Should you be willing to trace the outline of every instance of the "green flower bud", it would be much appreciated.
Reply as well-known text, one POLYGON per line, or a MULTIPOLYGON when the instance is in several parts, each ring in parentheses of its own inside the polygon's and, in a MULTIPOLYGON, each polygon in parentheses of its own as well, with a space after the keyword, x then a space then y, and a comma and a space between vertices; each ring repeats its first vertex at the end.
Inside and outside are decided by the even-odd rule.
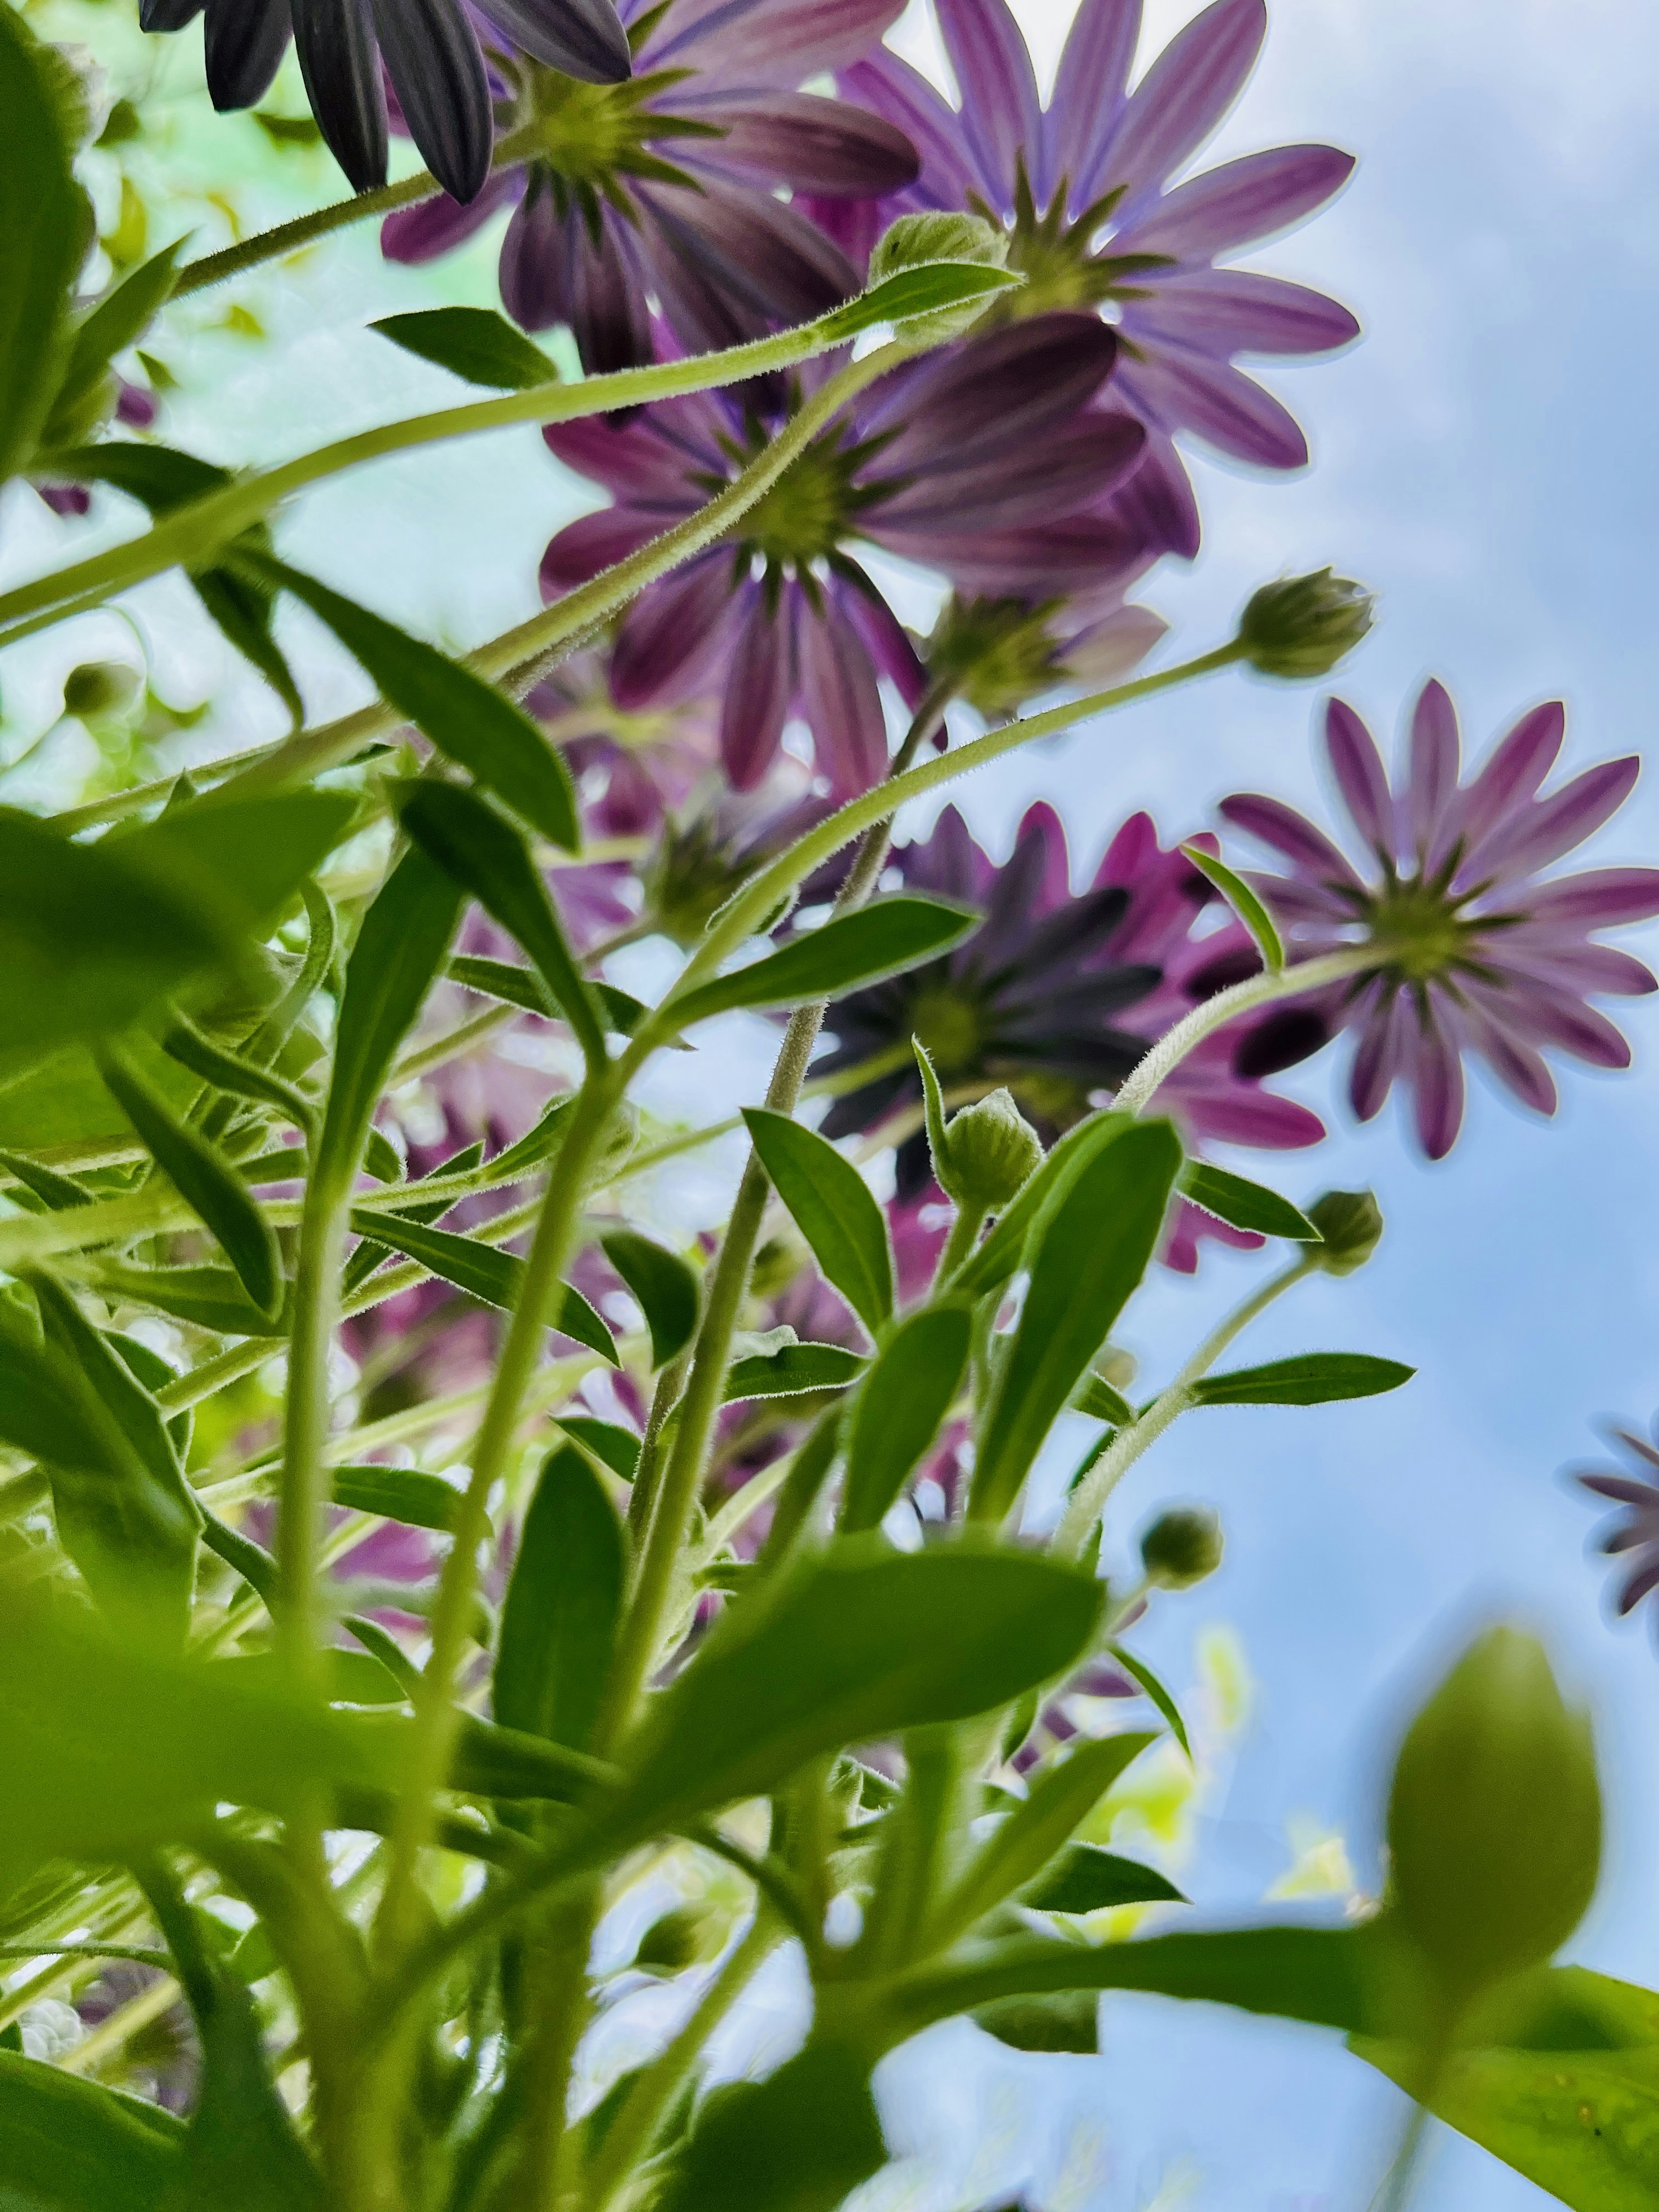
POLYGON ((1577 1924, 1596 1887, 1601 1849, 1600 1798, 1589 1716, 1565 1706, 1541 1646, 1528 1635, 1502 1627, 1487 1632, 1471 1647, 1413 1723, 1396 1764, 1388 1814, 1394 1916, 1417 1945, 1450 2008, 1458 2009, 1481 1989, 1549 1959, 1577 1924))
POLYGON ((633 1963, 642 1971, 669 1976, 718 1954, 724 1929, 720 1917, 702 1906, 688 1905, 672 1909, 650 1925, 640 1940, 633 1963))
POLYGON ((1164 1510, 1147 1528, 1140 1540, 1141 1561, 1148 1581, 1166 1589, 1179 1589, 1194 1586, 1217 1571, 1222 1561, 1224 1544, 1218 1516, 1207 1507, 1176 1507, 1164 1510))
POLYGON ((71 671, 64 682, 63 699, 64 714, 83 720, 121 714, 132 704, 143 685, 140 673, 124 663, 96 662, 80 665, 71 671))
POLYGON ((1260 672, 1291 681, 1315 679, 1325 676, 1367 635, 1372 626, 1374 599, 1363 587, 1327 568, 1302 577, 1282 579, 1256 591, 1248 604, 1239 623, 1238 637, 1246 658, 1260 672))
POLYGON ((1309 1257, 1324 1271, 1338 1276, 1348 1275, 1364 1265, 1373 1255, 1383 1231, 1383 1219, 1374 1195, 1369 1191, 1330 1191, 1304 1209, 1308 1218, 1321 1233, 1322 1243, 1305 1247, 1309 1257))
POLYGON ((1016 599, 979 598, 967 602, 953 595, 942 611, 921 656, 934 680, 950 680, 954 695, 990 721, 1006 720, 1030 699, 1052 688, 1066 674, 1049 623, 1060 604, 1052 600, 1034 605, 1016 599))
MULTIPOLYGON (((871 288, 905 269, 945 261, 1001 267, 1006 261, 1007 240, 1000 228, 979 217, 966 214, 932 212, 898 216, 878 241, 871 255, 868 280, 871 288)), ((985 312, 995 295, 988 295, 904 324, 905 336, 938 343, 958 336, 971 327, 985 312)))
POLYGON ((995 1213, 1008 1204, 1044 1158, 1042 1144, 1036 1131, 1024 1117, 1010 1092, 1004 1087, 957 1113, 945 1127, 945 1160, 935 1164, 944 1188, 960 1205, 995 1213))

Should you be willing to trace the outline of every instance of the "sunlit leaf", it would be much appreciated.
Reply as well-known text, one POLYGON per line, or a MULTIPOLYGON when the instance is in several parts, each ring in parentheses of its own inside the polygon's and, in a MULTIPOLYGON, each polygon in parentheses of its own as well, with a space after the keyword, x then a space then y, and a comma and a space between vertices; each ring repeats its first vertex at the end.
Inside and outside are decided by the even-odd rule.
POLYGON ((853 1412, 844 1498, 839 1525, 846 1533, 877 1527, 931 1445, 960 1388, 969 1352, 972 1317, 964 1307, 926 1308, 901 1322, 862 1382, 853 1412))
POLYGON ((750 964, 666 1001, 680 1027, 733 1008, 769 1008, 825 998, 915 966, 950 949, 978 926, 979 915, 958 907, 916 897, 894 896, 829 921, 750 964))
POLYGON ((499 1654, 494 1680, 494 1711, 504 1725, 580 1749, 589 1743, 605 1686, 623 1600, 624 1559, 622 1528, 608 1493, 584 1454, 568 1444, 545 1460, 524 1521, 502 1613, 499 1654))
POLYGON ((404 313, 379 319, 369 326, 402 349, 472 384, 498 390, 521 390, 560 380, 558 367, 517 328, 495 310, 462 306, 449 306, 424 311, 404 313))
POLYGON ((1207 1212, 1237 1229, 1312 1243, 1322 1241, 1313 1224, 1280 1194, 1239 1176, 1203 1162, 1188 1161, 1176 1183, 1182 1195, 1207 1212))
POLYGON ((884 1218, 878 1203, 856 1168, 824 1138, 786 1115, 763 1109, 748 1109, 743 1115, 760 1161, 811 1249, 826 1279, 839 1290, 873 1336, 891 1314, 894 1293, 893 1267, 884 1218))
MULTIPOLYGON (((471 1237, 402 1218, 395 1213, 354 1207, 350 1224, 360 1234, 378 1239, 482 1302, 509 1313, 516 1310, 526 1270, 526 1262, 471 1237)), ((563 1285, 546 1325, 569 1335, 617 1365, 621 1363, 611 1333, 588 1301, 572 1286, 563 1285)))
POLYGON ((601 1237, 601 1247, 644 1314, 651 1339, 653 1368, 666 1365, 689 1344, 697 1325, 700 1299, 699 1281, 695 1271, 678 1255, 636 1232, 621 1229, 601 1237))
POLYGON ((1417 1370, 1398 1362, 1367 1354, 1307 1353, 1254 1367, 1204 1377, 1188 1386, 1193 1402, 1199 1405, 1261 1405, 1309 1406, 1370 1396, 1396 1389, 1412 1378, 1417 1370))
POLYGON ((8 9, 0 21, 0 204, 12 212, 0 228, 0 483, 28 462, 63 368, 66 302, 88 242, 84 204, 72 178, 70 151, 58 104, 39 44, 18 12, 8 9))
POLYGON ((1279 932, 1265 905, 1246 881, 1222 860, 1195 844, 1182 844, 1182 854, 1206 877, 1228 902, 1253 939, 1268 973, 1278 973, 1285 966, 1285 951, 1279 932))

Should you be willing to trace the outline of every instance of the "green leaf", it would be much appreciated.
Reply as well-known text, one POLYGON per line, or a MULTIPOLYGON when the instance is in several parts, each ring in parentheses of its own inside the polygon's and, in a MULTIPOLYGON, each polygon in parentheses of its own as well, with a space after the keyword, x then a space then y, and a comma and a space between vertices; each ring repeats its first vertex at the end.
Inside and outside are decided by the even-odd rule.
POLYGON ((893 1266, 883 1210, 856 1169, 826 1139, 786 1115, 763 1109, 746 1109, 743 1114, 758 1158, 829 1282, 842 1293, 873 1337, 891 1315, 894 1294, 893 1266))
POLYGON ((979 1446, 970 1504, 973 1516, 999 1520, 1012 1509, 1043 1441, 1139 1281, 1156 1247, 1182 1155, 1178 1139, 1167 1122, 1125 1122, 1069 1182, 1051 1216, 1042 1222, 1030 1261, 1031 1278, 1013 1342, 1001 1369, 979 1446))
POLYGON ((763 1008, 822 1000, 913 967, 950 949, 978 927, 979 915, 960 907, 916 897, 895 896, 829 921, 750 964, 664 1002, 679 1028, 734 1008, 763 1008))
POLYGON ((9 1151, 0 1150, 0 1165, 51 1211, 59 1211, 92 1202, 92 1194, 72 1178, 60 1175, 49 1167, 9 1151))
MULTIPOLYGON (((564 1802, 592 1793, 596 1778, 611 1771, 599 1762, 545 1738, 462 1713, 450 1778, 454 1788, 470 1796, 510 1800, 543 1800, 564 1802)), ((404 1742, 407 1723, 398 1722, 395 1741, 404 1742)), ((389 1725, 385 1721, 371 1723, 382 1729, 389 1725)))
POLYGON ((573 789, 562 757, 528 714, 469 669, 310 577, 277 562, 260 558, 253 571, 298 597, 344 644, 391 705, 416 725, 441 753, 467 769, 537 830, 567 851, 580 846, 573 789))
POLYGON ((522 390, 561 380, 557 366, 509 321, 494 310, 459 305, 384 317, 369 325, 393 343, 474 385, 501 390, 522 390))
POLYGON ((633 1771, 603 1819, 607 1831, 644 1835, 735 1800, 769 1792, 813 1757, 927 1723, 966 1718, 1010 1701, 1030 1685, 1062 1674, 1085 1647, 1097 1621, 1103 1591, 1092 1578, 1037 1556, 963 1543, 899 1556, 875 1536, 851 1540, 726 1613, 690 1664, 651 1705, 627 1759, 633 1771))
MULTIPOLYGON (((353 1229, 405 1255, 471 1296, 502 1311, 514 1311, 527 1267, 524 1261, 461 1235, 404 1219, 389 1212, 354 1206, 349 1216, 353 1229)), ((567 1285, 546 1324, 599 1353, 614 1365, 621 1363, 611 1330, 585 1297, 567 1285)))
POLYGON ((696 1328, 700 1304, 699 1279, 693 1269, 679 1256, 638 1233, 623 1229, 601 1237, 601 1247, 644 1314, 651 1336, 653 1368, 660 1368, 673 1359, 690 1340, 696 1328))
POLYGON ((218 916, 224 929, 263 938, 288 909, 327 854, 349 830, 356 804, 343 793, 304 791, 241 798, 229 791, 203 795, 140 826, 113 830, 99 848, 159 887, 178 887, 218 916))
POLYGON ((1020 1902, 1030 1907, 1050 1913, 1082 1916, 1106 1908, 1154 1902, 1188 1903, 1185 1896, 1157 1870, 1091 1844, 1074 1844, 1022 1896, 1020 1902))
POLYGON ((1001 1287, 1017 1273, 1035 1226, 1059 1206, 1071 1186, 1103 1146, 1110 1144, 1129 1124, 1129 1117, 1103 1110, 1092 1115, 1060 1138, 998 1221, 991 1233, 952 1277, 949 1289, 975 1297, 1001 1287))
POLYGON ((1271 973, 1279 973, 1285 966, 1285 951, 1279 932, 1266 906, 1244 879, 1223 861, 1195 844, 1182 844, 1181 853, 1221 894, 1245 927, 1261 954, 1265 969, 1271 973))
POLYGON ((271 1317, 281 1310, 285 1288, 275 1233, 249 1191, 218 1152, 192 1127, 176 1116, 162 1096, 152 1088, 131 1059, 110 1044, 100 1054, 100 1067, 106 1084, 159 1167, 221 1244, 257 1310, 271 1317))
POLYGON ((841 340, 884 323, 900 322, 939 313, 985 298, 1020 283, 1018 273, 981 263, 938 262, 901 270, 825 318, 823 327, 841 340))
POLYGON ((544 1018, 561 1018, 561 1009, 533 969, 478 956, 458 954, 448 962, 447 971, 450 978, 465 988, 518 1007, 544 1018))
POLYGON ((830 2212, 885 2161, 885 2146, 868 2084, 869 2060, 837 2044, 811 2044, 763 2082, 741 2081, 715 2090, 701 2108, 692 2135, 674 2162, 662 2200, 663 2212, 830 2212))
POLYGON ((460 1493, 441 1476, 417 1469, 370 1464, 337 1465, 329 1471, 334 1503, 408 1525, 443 1532, 453 1529, 461 1503, 460 1493))
MULTIPOLYGON (((397 1051, 416 1018, 446 957, 459 917, 462 896, 451 877, 416 848, 405 853, 368 909, 348 964, 325 1120, 313 1172, 317 1181, 343 1194, 356 1175, 368 1129, 397 1051)), ((362 1232, 379 1235, 378 1225, 362 1232)))
POLYGON ((589 1743, 610 1668, 622 1605, 625 1564, 622 1526, 603 1482, 582 1452, 567 1444, 545 1460, 524 1522, 502 1613, 499 1653, 494 1680, 494 1711, 501 1724, 582 1750, 589 1743))
POLYGON ((1263 1405, 1309 1406, 1374 1395, 1397 1389, 1413 1377, 1416 1370, 1395 1361, 1369 1355, 1331 1352, 1304 1354, 1250 1368, 1202 1377, 1188 1387, 1194 1405, 1263 1405))
POLYGON ((163 2198, 179 2169, 185 2129, 169 2112, 39 2061, 0 2050, 0 2203, 11 2212, 163 2212, 163 2198))
POLYGON ((311 1133, 317 1115, 314 1106, 283 1078, 225 1049, 180 1017, 174 1019, 161 1039, 162 1049, 179 1064, 227 1094, 272 1106, 298 1129, 311 1133))
MULTIPOLYGON (((364 1237, 348 1259, 342 1279, 342 1296, 349 1299, 391 1255, 391 1247, 364 1237)), ((469 1176, 481 1163, 483 1147, 481 1140, 457 1153, 405 1188, 417 1192, 422 1183, 453 1176, 469 1176)), ((392 1209, 398 1218, 422 1224, 434 1223, 457 1202, 457 1193, 453 1188, 433 1197, 392 1209)), ((380 1131, 371 1127, 365 1164, 373 1173, 377 1138, 385 1146, 399 1172, 398 1176, 387 1176, 384 1180, 398 1181, 402 1164, 380 1131)))
POLYGON ((562 1140, 564 1118, 574 1106, 575 1093, 567 1092, 553 1098, 534 1126, 526 1135, 495 1156, 489 1164, 490 1176, 497 1182, 507 1182, 526 1176, 556 1154, 562 1140))
POLYGON ((1012 2049, 1044 2053, 1098 2054, 1098 1992, 1086 1991, 1005 1998, 975 2009, 972 2015, 975 2024, 1012 2049))
POLYGON ((801 1395, 844 1388, 857 1378, 866 1364, 860 1356, 840 1346, 828 1344, 791 1342, 769 1353, 755 1353, 735 1359, 727 1373, 724 1391, 726 1402, 759 1397, 801 1395))
POLYGON ((591 1065, 603 1065, 605 1056, 602 1024, 569 952, 547 890, 519 833, 476 793, 430 781, 402 783, 394 793, 405 831, 528 951, 551 999, 574 1030, 591 1065))
POLYGON ((62 366, 67 298, 90 240, 86 204, 72 178, 70 147, 40 45, 15 9, 0 18, 0 204, 13 213, 0 229, 0 483, 27 465, 46 415, 62 366))
POLYGON ((272 1317, 254 1306, 236 1274, 228 1268, 207 1266, 172 1268, 143 1268, 101 1261, 95 1270, 94 1280, 101 1291, 150 1308, 155 1311, 222 1334, 246 1337, 279 1337, 288 1333, 285 1310, 272 1317))
POLYGON ((76 325, 70 340, 68 362, 43 433, 45 443, 53 445, 88 434, 108 403, 96 404, 113 358, 142 336, 173 289, 176 260, 184 241, 179 240, 147 260, 116 285, 76 325), (84 419, 88 401, 93 403, 91 422, 84 419))
POLYGON ((1105 1646, 1117 1664, 1139 1684, 1162 1716, 1188 1759, 1192 1760, 1191 1747, 1184 1721, 1176 1702, 1156 1673, 1120 1644, 1114 1640, 1105 1646))
POLYGON ((1133 1408, 1127 1399, 1097 1374, 1089 1373, 1074 1395, 1072 1402, 1073 1409, 1085 1416, 1108 1423, 1115 1427, 1129 1426, 1136 1418, 1133 1408))
POLYGON ((1277 1193, 1239 1176, 1202 1162, 1188 1161, 1177 1181, 1177 1188, 1190 1202, 1235 1228, 1314 1244, 1322 1241, 1316 1228, 1301 1212, 1277 1193))
POLYGON ((636 1475, 642 1440, 631 1431, 621 1425, 587 1415, 560 1414, 557 1425, 623 1480, 631 1484, 636 1475))
POLYGON ((1157 1737, 1146 1733, 1127 1733, 1077 1744, 1070 1756, 1037 1775, 1027 1798, 1001 1820, 977 1850, 936 1912, 939 1929, 951 1936, 961 1933, 1040 1876, 1128 1766, 1157 1737))
POLYGON ((854 1407, 844 1496, 839 1526, 846 1533, 878 1527, 931 1444, 960 1387, 969 1349, 971 1316, 966 1308, 946 1305, 923 1309, 901 1322, 864 1380, 854 1407))

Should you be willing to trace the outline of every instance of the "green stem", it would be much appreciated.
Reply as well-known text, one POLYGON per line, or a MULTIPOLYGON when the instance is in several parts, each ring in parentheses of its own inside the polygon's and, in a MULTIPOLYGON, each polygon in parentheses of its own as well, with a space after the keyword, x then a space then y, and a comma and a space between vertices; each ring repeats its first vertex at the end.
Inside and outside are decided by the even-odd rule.
MULTIPOLYGON (((0 622, 9 623, 55 607, 75 611, 174 566, 202 567, 294 493, 369 460, 492 429, 571 421, 715 388, 798 364, 843 343, 838 311, 793 330, 717 353, 584 380, 574 385, 549 384, 373 428, 337 441, 268 471, 240 478, 161 517, 144 535, 0 596, 0 622)), ((898 339, 840 372, 852 382, 841 389, 830 410, 924 343, 898 339)), ((543 649, 533 640, 513 656, 514 660, 543 649)), ((559 604, 568 610, 585 596, 579 591, 559 604)), ((841 382, 835 377, 823 389, 827 393, 841 382)))
POLYGON ((959 1204, 945 1245, 941 1252, 933 1279, 936 1285, 945 1285, 974 1250, 989 1209, 986 1206, 959 1204))
POLYGON ((1139 1115, 1179 1064, 1204 1038, 1242 1014, 1267 1005, 1302 995, 1376 968, 1377 962, 1374 948, 1357 945, 1277 969, 1260 972, 1202 1002, 1155 1042, 1118 1090, 1113 1103, 1116 1111, 1139 1115))
POLYGON ((284 1597, 276 1632, 295 1676, 315 1686, 321 1683, 325 1627, 320 1601, 319 1553, 329 1492, 324 1455, 331 1414, 328 1370, 339 1309, 349 1184, 313 1176, 307 1188, 294 1289, 294 1315, 289 1348, 276 1553, 284 1597))
POLYGON ((1316 1256, 1304 1256, 1294 1261, 1242 1303, 1200 1346, 1170 1386, 1150 1404, 1133 1425, 1121 1430, 1077 1484, 1049 1549, 1060 1559, 1080 1557, 1097 1520, 1122 1475, 1191 1403, 1190 1386, 1205 1374, 1242 1331, 1282 1294, 1320 1267, 1316 1256))

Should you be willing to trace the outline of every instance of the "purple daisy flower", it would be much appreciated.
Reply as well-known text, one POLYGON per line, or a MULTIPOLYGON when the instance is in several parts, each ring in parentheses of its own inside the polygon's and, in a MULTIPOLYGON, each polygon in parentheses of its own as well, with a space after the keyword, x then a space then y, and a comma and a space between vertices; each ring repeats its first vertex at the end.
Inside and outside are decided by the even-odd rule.
POLYGON ((921 75, 885 50, 841 71, 840 89, 907 132, 922 157, 916 183, 871 209, 821 204, 817 212, 849 251, 866 250, 891 216, 912 210, 975 210, 1006 228, 1010 262, 1028 281, 997 313, 1016 316, 1060 308, 1100 309, 1115 323, 1125 344, 1113 395, 1147 427, 1146 460, 1121 495, 1168 550, 1191 557, 1200 539, 1195 501, 1173 441, 1191 434, 1238 461, 1279 471, 1306 464, 1307 441, 1285 407, 1235 362, 1239 355, 1300 356, 1329 352, 1358 335, 1353 315, 1325 295, 1279 278, 1216 264, 1218 259, 1298 223, 1328 200, 1352 172, 1352 156, 1325 145, 1291 146, 1249 155, 1173 184, 1236 101, 1266 35, 1264 0, 1218 0, 1185 27, 1130 91, 1127 80, 1140 29, 1141 0, 1083 0, 1068 33, 1050 106, 1042 108, 1024 39, 1004 0, 935 0, 936 17, 963 103, 955 110, 921 75))
POLYGON ((491 57, 504 96, 496 111, 504 134, 530 133, 538 149, 522 165, 499 169, 467 206, 441 198, 387 218, 382 248, 395 261, 423 262, 450 250, 504 205, 514 205, 499 262, 501 296, 510 313, 527 330, 568 325, 589 372, 613 371, 652 359, 651 297, 689 351, 716 350, 821 313, 859 289, 859 270, 809 216, 776 197, 779 187, 835 201, 893 192, 916 177, 917 155, 901 130, 879 117, 798 87, 852 62, 879 40, 902 0, 624 0, 620 13, 636 48, 631 82, 579 83, 532 50, 491 57))
POLYGON ((1358 945, 1375 949, 1376 960, 1352 980, 1283 1010, 1235 1045, 1234 1067, 1261 1073, 1303 1056, 1340 1028, 1358 1032, 1349 1097, 1360 1120, 1374 1117, 1397 1079, 1413 1090, 1418 1139, 1430 1158, 1449 1152, 1463 1118, 1463 1056, 1474 1053, 1521 1102, 1543 1115, 1554 1113, 1558 1095, 1544 1048, 1609 1069, 1630 1065, 1628 1042, 1589 998, 1652 993, 1656 978, 1631 954, 1593 942, 1594 932, 1659 915, 1659 870, 1618 866, 1553 878, 1540 873, 1598 830, 1630 794, 1641 765, 1635 755, 1594 766, 1549 795, 1539 795, 1564 742, 1565 708, 1553 702, 1526 713, 1463 784, 1456 713, 1443 686, 1431 680, 1415 702, 1406 770, 1392 791, 1378 750, 1358 714, 1338 699, 1328 704, 1325 737, 1329 765, 1366 859, 1364 875, 1322 832, 1279 800, 1249 794, 1224 800, 1223 817, 1289 862, 1288 875, 1249 877, 1285 929, 1292 957, 1309 957, 1358 945))
MULTIPOLYGON (((1089 889, 1073 894, 1064 828, 1052 808, 1039 803, 1026 812, 1008 860, 998 867, 973 839, 954 806, 945 809, 928 838, 896 849, 893 860, 907 884, 981 908, 983 925, 949 956, 835 1002, 825 1018, 836 1044, 814 1067, 814 1076, 838 1074, 893 1057, 920 1037, 946 1088, 1007 1084, 1028 1115, 1051 1135, 1082 1117, 1093 1097, 1113 1091, 1164 1030, 1228 980, 1248 938, 1239 924, 1194 939, 1192 926, 1216 894, 1179 851, 1162 851, 1149 817, 1134 816, 1115 837, 1089 889)), ((1213 1059, 1194 1054, 1159 1097, 1194 1146, 1206 1139, 1278 1149, 1316 1143, 1325 1133, 1316 1115, 1237 1073, 1225 1044, 1213 1059)), ((870 1128, 921 1101, 920 1078, 908 1059, 835 1100, 821 1127, 831 1139, 870 1128)), ((1240 1235, 1184 1205, 1173 1219, 1167 1258, 1189 1271, 1199 1234, 1240 1235)), ((927 1139, 917 1133, 899 1145, 896 1183, 901 1203, 918 1198, 930 1185, 927 1139)))
MULTIPOLYGON (((1117 341, 1095 318, 1056 314, 1016 325, 922 363, 919 374, 874 386, 823 434, 725 540, 644 591, 619 624, 611 671, 614 698, 630 713, 724 684, 720 737, 726 774, 740 791, 754 787, 776 755, 786 723, 797 715, 811 731, 818 769, 837 798, 866 789, 885 772, 889 743, 878 682, 885 676, 914 708, 925 682, 913 644, 851 549, 861 539, 942 571, 971 593, 1097 597, 1146 565, 1142 542, 1121 525, 1079 512, 1134 465, 1145 440, 1139 424, 1123 414, 1090 407, 1113 369, 1117 341)), ((554 600, 701 507, 776 433, 730 392, 713 392, 643 410, 622 425, 602 418, 548 428, 543 435, 562 461, 611 489, 614 505, 568 526, 550 543, 540 569, 544 597, 554 600)), ((810 364, 793 393, 830 374, 834 361, 810 364)))
MULTIPOLYGON (((1608 1433, 1635 1464, 1633 1473, 1602 1466, 1575 1470, 1576 1480, 1589 1492, 1624 1509, 1623 1513, 1606 1526, 1598 1539, 1598 1548, 1607 1556, 1630 1555, 1629 1570, 1620 1584, 1614 1601, 1617 1614, 1624 1618, 1659 1587, 1659 1449, 1629 1429, 1615 1425, 1608 1433)), ((1659 1440, 1659 1417, 1656 1417, 1651 1433, 1659 1440)))

